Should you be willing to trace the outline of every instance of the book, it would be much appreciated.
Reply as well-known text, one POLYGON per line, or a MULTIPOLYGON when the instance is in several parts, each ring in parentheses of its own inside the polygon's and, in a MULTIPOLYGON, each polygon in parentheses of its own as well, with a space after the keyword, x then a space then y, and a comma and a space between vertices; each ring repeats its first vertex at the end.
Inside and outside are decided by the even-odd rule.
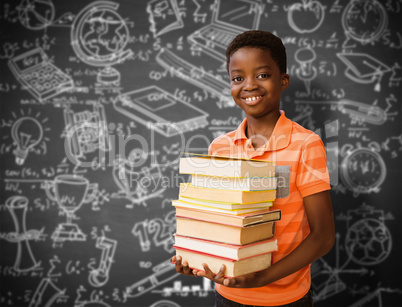
POLYGON ((273 239, 265 240, 249 244, 244 245, 240 245, 230 244, 212 241, 189 237, 174 234, 175 243, 174 246, 182 248, 192 250, 199 252, 212 254, 216 256, 238 260, 254 256, 261 254, 266 253, 277 251, 277 240, 273 239))
POLYGON ((226 177, 275 177, 275 162, 253 159, 234 158, 230 157, 203 155, 193 155, 180 158, 179 167, 179 172, 183 174, 196 174, 226 177))
POLYGON ((204 127, 208 124, 207 118, 208 114, 200 109, 190 104, 155 85, 152 85, 147 87, 121 94, 114 100, 113 105, 116 110, 126 116, 148 127, 150 127, 159 133, 167 137, 171 137, 180 133, 204 127))
POLYGON ((198 219, 180 217, 176 215, 176 234, 186 236, 231 244, 246 244, 268 239, 272 238, 274 233, 274 222, 265 222, 243 226, 237 226, 221 223, 210 222, 198 219))
POLYGON ((230 210, 242 209, 246 209, 259 208, 260 210, 265 209, 271 207, 273 203, 269 202, 247 203, 247 204, 227 202, 213 201, 190 198, 182 196, 179 195, 179 201, 197 205, 202 207, 211 208, 216 208, 230 210))
POLYGON ((249 203, 264 202, 270 202, 275 200, 276 194, 276 189, 260 191, 249 191, 233 190, 217 189, 198 187, 194 186, 190 183, 181 183, 179 192, 181 196, 198 199, 223 202, 241 203, 245 204, 249 203))
POLYGON ((225 189, 230 190, 257 191, 277 189, 277 177, 233 177, 211 176, 196 174, 191 175, 191 184, 194 186, 209 188, 225 189))
POLYGON ((266 253, 251 257, 238 260, 228 258, 218 257, 210 254, 197 252, 198 251, 189 250, 177 247, 175 247, 176 251, 176 256, 180 255, 182 257, 182 261, 187 261, 191 269, 196 269, 204 271, 202 263, 207 263, 209 267, 213 273, 217 274, 223 263, 226 267, 226 270, 224 272, 224 276, 229 277, 234 277, 246 274, 263 270, 270 267, 272 259, 272 253, 266 253))
POLYGON ((229 215, 242 215, 250 213, 258 212, 262 210, 267 210, 263 208, 255 208, 237 209, 233 209, 229 210, 203 206, 195 204, 189 202, 185 202, 178 200, 173 200, 172 203, 173 206, 176 207, 176 211, 180 208, 186 208, 195 210, 200 211, 207 211, 212 212, 221 213, 229 215))
POLYGON ((207 222, 211 222, 224 224, 236 226, 245 226, 269 221, 273 222, 281 219, 281 210, 262 210, 249 213, 237 214, 243 210, 235 210, 229 211, 231 214, 214 211, 206 210, 202 210, 191 208, 184 207, 180 206, 181 204, 175 205, 177 217, 190 218, 196 219, 203 220, 207 222), (236 211, 233 213, 231 212, 236 211))

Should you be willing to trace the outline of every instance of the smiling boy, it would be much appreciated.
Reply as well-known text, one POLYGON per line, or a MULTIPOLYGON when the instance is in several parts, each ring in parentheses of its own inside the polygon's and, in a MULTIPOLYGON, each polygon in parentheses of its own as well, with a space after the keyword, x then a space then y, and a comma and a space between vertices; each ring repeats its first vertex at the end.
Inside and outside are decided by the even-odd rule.
POLYGON ((216 285, 216 306, 312 306, 310 264, 330 251, 334 243, 335 233, 332 206, 329 192, 330 188, 325 149, 319 136, 287 118, 280 108, 281 94, 289 85, 289 76, 286 72, 286 51, 281 40, 270 32, 262 31, 246 31, 235 38, 228 47, 226 52, 228 73, 231 81, 231 94, 237 105, 245 111, 246 117, 237 129, 215 139, 209 147, 209 154, 226 156, 261 159, 275 162, 278 168, 289 171, 290 183, 288 194, 275 201, 272 209, 280 209, 283 217, 276 224, 274 237, 278 243, 278 251, 274 253, 271 266, 263 271, 231 278, 224 278, 225 266, 215 275, 204 263, 204 271, 191 270, 186 262, 181 263, 181 257, 172 257, 176 264, 176 271, 182 274, 200 276, 213 280, 216 285))

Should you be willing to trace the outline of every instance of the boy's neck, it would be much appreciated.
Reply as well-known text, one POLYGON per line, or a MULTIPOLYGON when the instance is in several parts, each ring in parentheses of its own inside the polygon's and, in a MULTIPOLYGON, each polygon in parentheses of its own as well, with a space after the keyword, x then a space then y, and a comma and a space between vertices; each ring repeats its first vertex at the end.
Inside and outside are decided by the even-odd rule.
POLYGON ((278 109, 278 113, 270 113, 265 116, 257 118, 250 116, 246 116, 247 120, 246 134, 247 138, 251 139, 254 148, 258 148, 265 145, 264 144, 268 141, 272 134, 276 124, 281 114, 278 109))

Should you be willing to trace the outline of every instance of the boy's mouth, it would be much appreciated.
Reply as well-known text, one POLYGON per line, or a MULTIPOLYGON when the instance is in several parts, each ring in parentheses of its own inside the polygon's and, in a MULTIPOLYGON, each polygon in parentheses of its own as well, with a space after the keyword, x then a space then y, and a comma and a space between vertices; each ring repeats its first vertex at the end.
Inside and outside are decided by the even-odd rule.
POLYGON ((243 98, 246 104, 250 105, 254 105, 258 103, 262 98, 264 96, 258 95, 260 96, 255 96, 243 98))

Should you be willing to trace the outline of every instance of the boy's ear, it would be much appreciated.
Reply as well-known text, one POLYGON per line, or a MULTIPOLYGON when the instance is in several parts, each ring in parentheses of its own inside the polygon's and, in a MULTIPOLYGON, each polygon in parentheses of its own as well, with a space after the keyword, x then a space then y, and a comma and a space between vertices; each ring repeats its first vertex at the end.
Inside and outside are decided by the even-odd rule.
POLYGON ((282 74, 282 90, 283 90, 287 89, 289 85, 290 79, 289 75, 285 73, 286 74, 282 74))

